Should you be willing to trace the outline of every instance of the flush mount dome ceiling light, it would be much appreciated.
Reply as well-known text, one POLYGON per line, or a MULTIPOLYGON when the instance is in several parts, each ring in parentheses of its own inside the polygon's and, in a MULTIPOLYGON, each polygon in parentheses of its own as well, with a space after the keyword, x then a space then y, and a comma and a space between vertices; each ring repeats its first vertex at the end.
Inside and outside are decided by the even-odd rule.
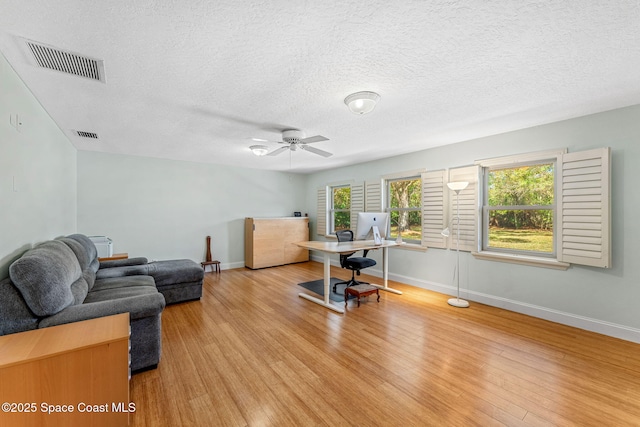
POLYGON ((253 153, 257 156, 262 156, 266 155, 268 151, 268 147, 264 145, 253 145, 249 147, 253 153))
POLYGON ((362 115, 371 112, 375 107, 381 96, 375 92, 365 91, 360 92, 354 93, 346 97, 344 101, 345 103, 353 113, 362 115))

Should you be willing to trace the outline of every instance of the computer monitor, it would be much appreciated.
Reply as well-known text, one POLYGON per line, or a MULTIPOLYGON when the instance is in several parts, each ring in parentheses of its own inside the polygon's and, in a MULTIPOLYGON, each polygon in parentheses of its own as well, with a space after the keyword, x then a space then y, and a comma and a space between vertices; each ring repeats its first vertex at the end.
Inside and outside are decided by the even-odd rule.
POLYGON ((354 236, 354 240, 374 240, 372 229, 373 226, 377 226, 380 234, 381 239, 385 239, 387 235, 387 229, 389 221, 389 214, 382 212, 359 212, 357 218, 357 225, 356 232, 354 236))

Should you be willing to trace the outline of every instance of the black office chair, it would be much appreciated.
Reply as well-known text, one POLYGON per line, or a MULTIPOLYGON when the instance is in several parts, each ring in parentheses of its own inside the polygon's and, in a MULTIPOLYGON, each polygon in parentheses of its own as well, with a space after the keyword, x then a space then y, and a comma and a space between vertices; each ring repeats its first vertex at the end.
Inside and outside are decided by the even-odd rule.
MULTIPOLYGON (((349 287, 361 284, 370 284, 367 282, 360 282, 355 279, 355 274, 360 275, 360 270, 366 268, 376 265, 376 261, 366 257, 368 250, 364 250, 364 257, 354 257, 352 256, 355 252, 344 254, 340 254, 340 261, 341 267, 352 271, 352 278, 348 281, 338 282, 333 285, 333 292, 336 292, 337 285, 345 284, 349 287)), ((353 232, 350 230, 344 230, 335 232, 338 242, 344 242, 353 241, 353 232)))

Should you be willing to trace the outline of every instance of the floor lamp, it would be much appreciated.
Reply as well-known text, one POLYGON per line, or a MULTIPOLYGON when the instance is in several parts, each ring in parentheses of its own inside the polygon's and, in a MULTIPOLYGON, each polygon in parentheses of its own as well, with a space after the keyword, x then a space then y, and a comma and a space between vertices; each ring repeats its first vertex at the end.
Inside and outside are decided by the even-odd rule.
MULTIPOLYGON (((455 218, 452 218, 451 223, 456 220, 457 228, 456 226, 457 232, 456 246, 457 256, 456 273, 457 283, 457 296, 448 300, 448 304, 457 307, 465 308, 469 306, 469 302, 460 298, 460 282, 459 278, 460 264, 460 253, 459 249, 460 231, 459 202, 459 193, 467 187, 469 183, 460 181, 462 182, 451 182, 447 183, 448 188, 452 190, 456 193, 456 214, 455 218)), ((444 237, 449 237, 450 233, 448 226, 441 233, 444 237)))

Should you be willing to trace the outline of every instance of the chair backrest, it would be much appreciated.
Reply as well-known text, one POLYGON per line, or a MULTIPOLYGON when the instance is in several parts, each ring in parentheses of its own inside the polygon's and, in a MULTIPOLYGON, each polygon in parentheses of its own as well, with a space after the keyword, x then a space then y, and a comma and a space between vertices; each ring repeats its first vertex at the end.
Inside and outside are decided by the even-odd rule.
MULTIPOLYGON (((338 242, 346 242, 354 240, 354 234, 352 230, 340 230, 335 233, 337 238, 338 242)), ((341 267, 345 259, 353 255, 356 252, 350 252, 352 253, 340 254, 341 267)), ((367 257, 369 250, 367 249, 363 251, 363 257, 367 257)))
POLYGON ((351 230, 341 230, 335 232, 338 242, 342 242, 353 241, 353 231, 351 230))
MULTIPOLYGON (((341 230, 335 232, 338 242, 348 242, 353 241, 353 231, 351 230, 341 230)), ((349 257, 353 255, 355 252, 350 252, 352 253, 348 253, 340 254, 340 263, 343 268, 345 267, 344 264, 345 260, 349 257)))

